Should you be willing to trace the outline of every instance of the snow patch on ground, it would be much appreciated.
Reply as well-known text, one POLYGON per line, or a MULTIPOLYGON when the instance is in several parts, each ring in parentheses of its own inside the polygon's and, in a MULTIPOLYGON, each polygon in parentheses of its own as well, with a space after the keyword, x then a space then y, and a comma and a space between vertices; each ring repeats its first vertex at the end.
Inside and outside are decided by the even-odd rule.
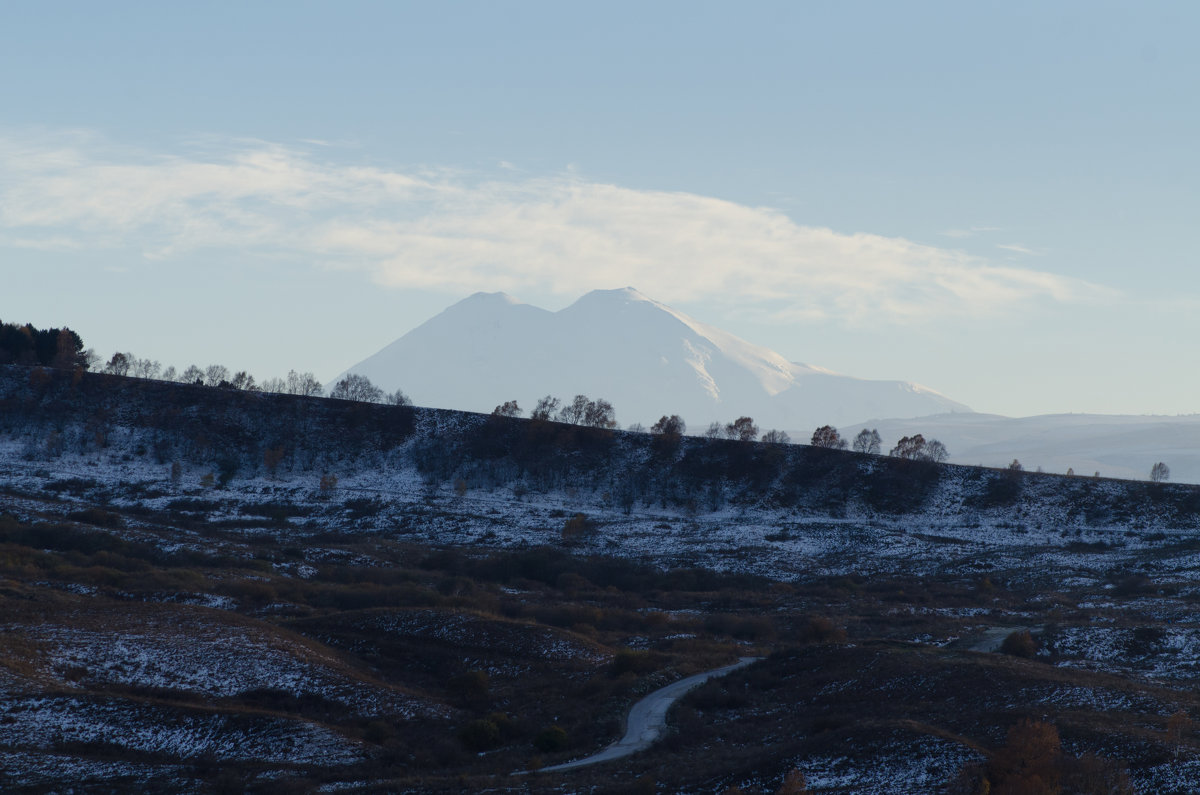
POLYGON ((331 730, 298 720, 254 714, 217 714, 175 709, 125 701, 109 701, 68 696, 39 696, 6 699, 0 703, 0 748, 17 750, 52 750, 72 743, 104 746, 187 759, 210 755, 218 760, 260 760, 270 763, 342 765, 362 760, 362 748, 331 730))
POLYGON ((939 738, 926 736, 898 735, 869 749, 869 762, 865 764, 862 756, 819 756, 796 759, 794 764, 805 776, 812 792, 878 793, 882 795, 923 795, 941 790, 967 762, 977 760, 978 754, 959 744, 939 738))

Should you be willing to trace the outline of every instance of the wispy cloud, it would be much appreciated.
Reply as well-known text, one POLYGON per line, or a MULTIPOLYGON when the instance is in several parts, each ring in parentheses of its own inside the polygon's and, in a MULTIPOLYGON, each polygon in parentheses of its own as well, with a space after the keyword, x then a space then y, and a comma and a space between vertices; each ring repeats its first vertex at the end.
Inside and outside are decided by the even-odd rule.
POLYGON ((880 235, 848 234, 799 224, 773 208, 753 207, 690 193, 633 189, 587 180, 574 171, 543 178, 485 177, 435 169, 404 171, 327 162, 303 151, 263 142, 208 143, 180 155, 112 149, 82 135, 56 141, 0 138, 0 169, 10 177, 0 187, 0 246, 136 247, 159 267, 172 267, 186 251, 218 249, 244 256, 284 252, 323 266, 360 270, 384 285, 462 290, 551 291, 570 295, 597 287, 631 284, 666 302, 711 299, 760 303, 787 317, 900 320, 995 312, 1035 299, 1086 301, 1106 294, 1103 288, 1046 272, 997 265, 965 253, 880 235))
POLYGON ((945 230, 939 233, 942 236, 960 239, 964 239, 973 237, 977 234, 991 232, 1002 231, 1002 228, 993 226, 972 226, 964 229, 953 229, 945 230))
POLYGON ((1035 255, 1040 253, 1035 250, 1019 244, 1011 243, 1009 244, 996 244, 996 247, 1003 250, 1025 255, 1035 255))

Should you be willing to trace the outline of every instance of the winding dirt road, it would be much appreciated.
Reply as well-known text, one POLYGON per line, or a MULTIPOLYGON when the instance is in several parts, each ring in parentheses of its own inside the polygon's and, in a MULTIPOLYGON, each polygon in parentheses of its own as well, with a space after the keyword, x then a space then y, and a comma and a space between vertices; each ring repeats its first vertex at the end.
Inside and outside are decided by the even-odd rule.
POLYGON ((591 765, 624 757, 647 748, 659 739, 666 725, 666 715, 671 705, 689 691, 709 680, 750 664, 762 658, 744 657, 736 663, 685 678, 652 692, 634 704, 627 718, 627 729, 624 737, 601 751, 585 758, 561 764, 542 768, 541 772, 564 770, 591 765))

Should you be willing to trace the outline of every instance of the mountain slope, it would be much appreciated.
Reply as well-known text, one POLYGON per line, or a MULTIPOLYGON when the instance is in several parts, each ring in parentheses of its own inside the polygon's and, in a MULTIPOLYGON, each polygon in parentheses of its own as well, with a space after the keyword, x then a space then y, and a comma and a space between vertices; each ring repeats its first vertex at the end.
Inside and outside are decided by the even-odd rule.
POLYGON ((579 393, 612 401, 621 421, 650 423, 663 414, 680 413, 696 432, 712 421, 726 421, 749 414, 764 428, 805 428, 827 423, 839 425, 875 417, 911 417, 971 410, 932 390, 905 382, 856 379, 809 365, 792 362, 772 350, 748 342, 647 298, 632 288, 593 291, 557 313, 521 303, 504 294, 475 293, 341 374, 360 373, 387 390, 402 388, 422 405, 486 412, 505 400, 516 399, 527 410, 546 393, 567 399, 579 393))

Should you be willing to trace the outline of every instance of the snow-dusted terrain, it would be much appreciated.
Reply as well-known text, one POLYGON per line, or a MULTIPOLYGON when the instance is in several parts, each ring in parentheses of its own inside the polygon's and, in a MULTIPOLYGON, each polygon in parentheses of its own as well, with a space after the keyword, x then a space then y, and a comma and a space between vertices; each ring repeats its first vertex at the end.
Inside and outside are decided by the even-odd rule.
POLYGON ((728 422, 742 415, 752 416, 764 428, 811 428, 825 423, 843 424, 873 417, 912 417, 970 409, 930 389, 907 382, 857 379, 797 362, 694 319, 629 288, 593 291, 559 312, 549 312, 500 293, 478 293, 454 305, 345 372, 363 374, 388 391, 401 387, 420 405, 485 412, 512 398, 528 411, 547 393, 568 400, 578 393, 612 402, 620 422, 651 424, 662 415, 679 414, 696 433, 714 421, 728 422))
MULTIPOLYGON (((959 655, 996 628, 1036 626, 1048 676, 993 695, 1008 712, 1036 703, 1062 712, 1122 713, 1156 726, 1177 709, 1173 688, 1192 688, 1200 668, 1200 626, 1192 608, 1200 593, 1200 490, 1193 487, 944 466, 797 446, 653 436, 501 419, 465 413, 214 390, 0 368, 0 479, 4 514, 24 523, 81 516, 106 528, 106 510, 120 515, 119 536, 170 550, 236 555, 246 541, 298 552, 268 565, 279 580, 305 581, 330 561, 379 568, 367 541, 485 551, 546 546, 655 564, 761 575, 789 584, 903 582, 913 593, 886 586, 886 618, 912 647, 959 655), (919 590, 923 580, 968 584, 973 601, 948 607, 919 590), (1015 606, 984 595, 993 587, 1038 595, 1015 606), (567 532, 578 513, 588 519, 580 532, 567 532)), ((341 613, 335 629, 316 614, 285 628, 266 620, 277 607, 191 589, 151 594, 114 617, 91 609, 89 599, 124 600, 126 596, 32 573, 31 586, 53 593, 50 610, 24 604, 20 589, 1 583, 15 612, 0 619, 10 667, 0 666, 0 760, 23 786, 113 775, 132 783, 184 758, 330 767, 360 762, 366 752, 355 736, 302 717, 258 711, 215 713, 211 706, 262 692, 302 699, 316 694, 360 719, 438 720, 448 708, 405 686, 385 685, 352 654, 438 643, 500 682, 533 675, 547 658, 574 677, 597 674, 613 654, 584 633, 454 608, 392 607, 341 613), (155 698, 124 709, 126 695, 149 690, 155 698), (119 765, 96 752, 111 747, 119 765)), ((944 782, 975 753, 957 742, 903 732, 873 750, 876 765, 863 765, 859 754, 821 753, 796 760, 818 792, 920 792, 944 782)), ((881 701, 945 683, 917 668, 904 678, 833 672, 816 694, 835 701, 855 689, 881 701)), ((1141 786, 1187 785, 1193 759, 1137 769, 1141 786)))

